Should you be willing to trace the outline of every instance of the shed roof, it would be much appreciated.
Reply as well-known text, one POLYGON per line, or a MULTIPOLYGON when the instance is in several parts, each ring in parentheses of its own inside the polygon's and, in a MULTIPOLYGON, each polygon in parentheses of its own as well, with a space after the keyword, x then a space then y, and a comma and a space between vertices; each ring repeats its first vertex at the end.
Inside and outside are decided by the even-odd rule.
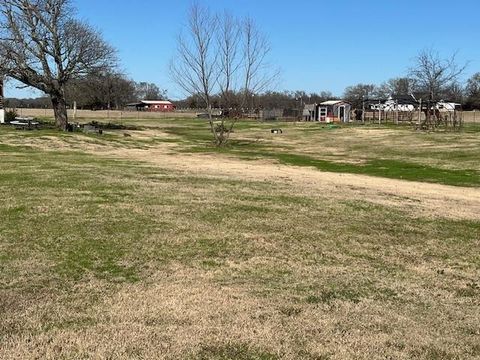
POLYGON ((170 101, 158 100, 142 100, 141 103, 148 105, 171 105, 172 103, 170 101))
POLYGON ((335 105, 341 103, 345 103, 345 101, 341 100, 328 100, 330 101, 326 101, 319 104, 322 105, 335 105))

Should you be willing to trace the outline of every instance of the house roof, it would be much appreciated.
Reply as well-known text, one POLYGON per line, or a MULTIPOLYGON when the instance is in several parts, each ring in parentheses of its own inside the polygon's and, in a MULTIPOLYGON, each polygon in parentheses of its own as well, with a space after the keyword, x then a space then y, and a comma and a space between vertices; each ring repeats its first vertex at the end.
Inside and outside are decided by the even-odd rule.
POLYGON ((340 100, 328 100, 330 101, 326 101, 319 104, 322 105, 335 105, 340 103, 344 103, 346 101, 340 100))
POLYGON ((460 106, 463 104, 452 102, 441 100, 437 103, 440 104, 446 104, 458 106, 460 106))
POLYGON ((418 104, 418 102, 413 95, 399 95, 393 94, 386 100, 389 101, 393 101, 400 105, 414 105, 418 104))
POLYGON ((172 103, 170 101, 156 100, 142 100, 141 103, 148 105, 171 105, 172 103))
POLYGON ((163 101, 157 100, 159 101, 149 100, 144 100, 134 103, 130 103, 125 106, 130 107, 138 107, 146 105, 173 105, 173 103, 169 101, 163 101))

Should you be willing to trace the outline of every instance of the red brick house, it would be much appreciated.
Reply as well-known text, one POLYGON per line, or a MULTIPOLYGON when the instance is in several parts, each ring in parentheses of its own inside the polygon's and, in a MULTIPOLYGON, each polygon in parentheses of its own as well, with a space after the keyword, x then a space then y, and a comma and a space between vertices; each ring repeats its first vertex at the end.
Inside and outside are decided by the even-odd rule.
POLYGON ((143 100, 137 103, 128 104, 126 109, 139 111, 158 112, 171 112, 175 111, 176 107, 173 103, 169 101, 157 100, 143 100))

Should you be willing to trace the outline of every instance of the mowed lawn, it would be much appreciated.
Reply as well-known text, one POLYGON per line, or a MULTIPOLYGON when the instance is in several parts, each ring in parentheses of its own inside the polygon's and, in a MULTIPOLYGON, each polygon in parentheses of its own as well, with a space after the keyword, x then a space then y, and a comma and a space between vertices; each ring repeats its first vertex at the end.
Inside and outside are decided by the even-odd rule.
POLYGON ((474 127, 459 133, 420 133, 407 128, 369 126, 334 128, 313 124, 265 124, 241 121, 232 135, 231 147, 213 149, 205 122, 189 119, 124 121, 124 125, 137 125, 137 130, 106 131, 104 136, 59 133, 54 130, 20 131, 0 126, 0 359, 475 359, 480 357, 480 214, 475 212, 479 204, 471 200, 472 212, 459 210, 457 217, 419 197, 397 199, 378 188, 375 200, 360 188, 323 184, 319 188, 291 179, 269 177, 268 171, 287 169, 311 176, 324 171, 367 179, 389 179, 406 188, 419 182, 427 190, 434 186, 447 197, 480 191, 480 132, 474 127), (245 166, 245 177, 230 173, 226 163, 245 166), (214 161, 213 171, 202 171, 201 161, 214 161), (265 175, 248 173, 251 166, 265 167, 265 175), (276 126, 285 130, 281 136, 269 133, 276 126))

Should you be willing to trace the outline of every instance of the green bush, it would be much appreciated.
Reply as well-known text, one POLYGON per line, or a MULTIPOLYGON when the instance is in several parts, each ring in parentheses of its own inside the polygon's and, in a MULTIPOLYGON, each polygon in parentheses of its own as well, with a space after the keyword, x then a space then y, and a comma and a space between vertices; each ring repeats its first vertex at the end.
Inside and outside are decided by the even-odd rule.
POLYGON ((10 110, 5 112, 5 121, 7 122, 11 122, 15 120, 18 115, 16 111, 14 110, 10 110))

